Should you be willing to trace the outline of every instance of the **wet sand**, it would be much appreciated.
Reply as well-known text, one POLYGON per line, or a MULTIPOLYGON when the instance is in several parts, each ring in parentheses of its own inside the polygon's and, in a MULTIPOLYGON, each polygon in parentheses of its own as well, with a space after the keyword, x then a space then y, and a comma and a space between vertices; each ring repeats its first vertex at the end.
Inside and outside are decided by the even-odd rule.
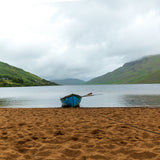
POLYGON ((58 109, 0 109, 0 160, 74 160, 149 160, 147 159, 156 160, 160 160, 160 108, 99 108, 95 109, 91 108, 65 109, 60 108, 58 109))

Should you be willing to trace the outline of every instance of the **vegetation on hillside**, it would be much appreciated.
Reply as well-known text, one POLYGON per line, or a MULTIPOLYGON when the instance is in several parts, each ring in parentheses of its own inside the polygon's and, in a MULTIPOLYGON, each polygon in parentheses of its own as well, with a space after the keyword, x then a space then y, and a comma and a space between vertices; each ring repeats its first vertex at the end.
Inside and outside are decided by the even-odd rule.
POLYGON ((51 85, 55 85, 55 83, 53 82, 48 81, 39 77, 35 75, 25 71, 21 69, 10 65, 2 62, 0 62, 0 87, 4 87, 21 86, 36 86, 51 85))
POLYGON ((143 83, 147 84, 148 83, 160 83, 160 55, 153 55, 155 56, 150 56, 142 58, 142 59, 124 64, 123 66, 113 71, 99 77, 93 79, 87 82, 87 84, 134 84, 143 83))

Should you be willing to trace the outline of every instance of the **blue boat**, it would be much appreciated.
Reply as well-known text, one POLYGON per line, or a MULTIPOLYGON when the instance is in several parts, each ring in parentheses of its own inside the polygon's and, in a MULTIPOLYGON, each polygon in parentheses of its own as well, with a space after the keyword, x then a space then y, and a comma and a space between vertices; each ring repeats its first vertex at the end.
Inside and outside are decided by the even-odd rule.
POLYGON ((74 94, 70 94, 70 95, 64 97, 60 99, 62 103, 62 107, 65 108, 71 108, 69 107, 74 108, 75 108, 79 107, 82 97, 82 96, 74 94))

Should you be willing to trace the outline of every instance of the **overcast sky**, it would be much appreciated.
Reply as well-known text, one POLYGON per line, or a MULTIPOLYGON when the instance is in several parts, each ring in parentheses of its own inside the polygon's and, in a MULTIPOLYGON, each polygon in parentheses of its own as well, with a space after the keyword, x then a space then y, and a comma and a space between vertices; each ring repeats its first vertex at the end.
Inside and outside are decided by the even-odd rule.
POLYGON ((2 61, 21 68, 25 70, 47 79, 78 78, 86 80, 99 76, 113 70, 127 62, 149 55, 156 54, 160 54, 160 0, 0 0, 0 61, 2 61))

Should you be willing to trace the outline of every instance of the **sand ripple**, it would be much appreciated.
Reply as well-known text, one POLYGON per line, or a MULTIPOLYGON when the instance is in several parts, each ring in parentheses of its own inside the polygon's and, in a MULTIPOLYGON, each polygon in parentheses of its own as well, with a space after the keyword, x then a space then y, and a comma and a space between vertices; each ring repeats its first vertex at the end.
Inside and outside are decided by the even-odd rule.
POLYGON ((131 124, 144 129, 160 133, 160 108, 119 108, 83 109, 78 109, 0 109, 0 160, 138 160, 160 160, 160 134, 156 134, 135 128, 126 124, 131 124), (113 122, 111 119, 117 120, 113 122), (120 121, 121 123, 115 122, 120 121))

